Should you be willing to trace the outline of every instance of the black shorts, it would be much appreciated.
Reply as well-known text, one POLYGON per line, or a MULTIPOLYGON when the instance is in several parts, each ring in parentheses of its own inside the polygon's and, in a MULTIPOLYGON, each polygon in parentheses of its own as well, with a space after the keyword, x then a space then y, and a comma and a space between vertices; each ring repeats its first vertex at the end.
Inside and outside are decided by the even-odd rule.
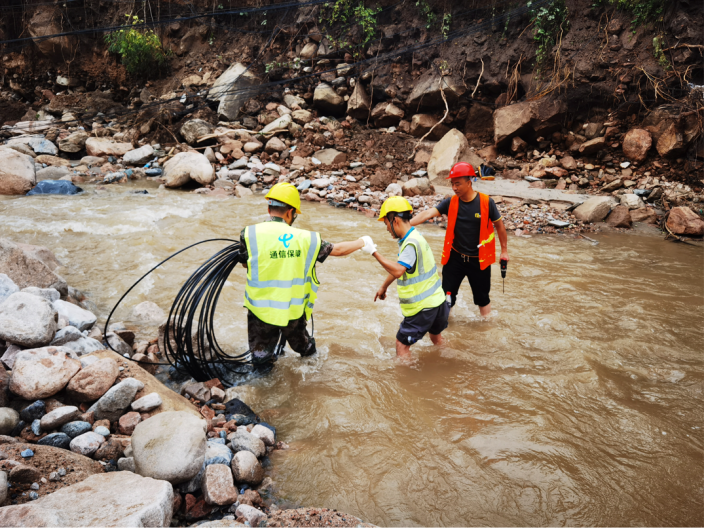
POLYGON ((474 304, 478 306, 483 307, 490 303, 491 271, 491 266, 487 266, 485 270, 480 269, 478 257, 464 257, 456 251, 452 250, 448 262, 443 266, 442 273, 442 286, 445 293, 450 292, 452 299, 452 306, 455 305, 458 292, 461 284, 465 277, 468 279, 473 295, 474 304))
POLYGON ((257 364, 272 362, 276 360, 276 348, 282 335, 291 348, 303 356, 313 355, 316 351, 314 339, 307 332, 305 315, 296 320, 291 320, 285 328, 269 324, 261 320, 248 310, 248 335, 249 349, 252 356, 252 363, 257 364))
POLYGON ((404 318, 396 336, 397 340, 406 345, 411 345, 422 339, 426 333, 437 335, 447 328, 450 308, 445 301, 440 306, 433 308, 423 310, 412 316, 404 318))

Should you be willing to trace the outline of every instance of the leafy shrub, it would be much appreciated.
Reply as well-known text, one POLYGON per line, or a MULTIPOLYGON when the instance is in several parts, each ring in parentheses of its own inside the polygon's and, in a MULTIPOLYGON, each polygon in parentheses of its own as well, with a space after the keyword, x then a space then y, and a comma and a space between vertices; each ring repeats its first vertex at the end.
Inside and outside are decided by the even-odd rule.
MULTIPOLYGON (((347 24, 358 24, 362 30, 362 40, 358 47, 363 48, 374 38, 377 23, 376 16, 381 11, 381 7, 371 8, 366 8, 362 0, 336 0, 334 4, 328 3, 324 4, 325 9, 320 16, 320 21, 330 24, 338 23, 347 24)), ((343 41, 337 41, 329 35, 326 37, 332 42, 341 45, 343 41)), ((344 41, 345 46, 348 43, 344 41)))
POLYGON ((647 23, 661 19, 664 12, 666 0, 595 0, 592 7, 598 7, 606 5, 615 5, 619 10, 632 13, 635 17, 632 21, 632 26, 636 27, 647 23))
MULTIPOLYGON (((536 63, 539 69, 545 65, 549 57, 550 51, 557 42, 561 34, 569 30, 568 10, 565 4, 565 0, 555 0, 554 2, 546 6, 531 10, 531 14, 535 25, 534 40, 538 46, 536 53, 536 63)), ((529 1, 526 5, 530 8, 533 2, 529 1)))
MULTIPOLYGON (((166 68, 171 53, 163 48, 159 37, 152 29, 137 29, 133 27, 128 29, 122 29, 106 34, 104 39, 108 45, 108 51, 120 55, 122 63, 129 74, 140 76, 149 76, 162 71, 166 68)), ((136 16, 125 15, 133 26, 144 23, 136 16)))

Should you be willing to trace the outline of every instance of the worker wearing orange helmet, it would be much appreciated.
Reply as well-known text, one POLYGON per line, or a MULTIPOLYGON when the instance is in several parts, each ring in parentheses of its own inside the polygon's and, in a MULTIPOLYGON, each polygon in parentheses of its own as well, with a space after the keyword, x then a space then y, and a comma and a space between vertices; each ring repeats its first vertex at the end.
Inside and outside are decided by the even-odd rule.
POLYGON ((385 258, 377 251, 375 244, 371 253, 389 274, 381 287, 376 294, 374 300, 385 300, 387 288, 397 280, 397 292, 404 317, 396 336, 396 346, 397 356, 401 358, 410 358, 410 346, 423 338, 426 333, 430 334, 431 341, 435 344, 442 344, 441 332, 447 327, 450 307, 447 302, 431 248, 422 236, 409 222, 412 215, 412 206, 405 198, 398 196, 388 198, 382 205, 378 221, 384 221, 389 233, 398 240, 399 252, 397 261, 385 258))
POLYGON ((474 303, 479 306, 480 314, 484 317, 490 316, 491 310, 490 298, 491 274, 491 264, 495 262, 495 229, 501 245, 500 259, 508 261, 507 234, 499 211, 494 201, 488 195, 475 191, 472 186, 472 178, 477 177, 473 168, 469 163, 461 162, 453 166, 448 177, 451 183, 455 196, 447 198, 435 207, 422 212, 412 219, 410 223, 414 226, 444 214, 448 216, 448 223, 443 250, 442 261, 443 290, 451 295, 451 303, 453 307, 461 284, 466 276, 472 290, 474 303))
POLYGON ((307 333, 306 324, 312 313, 319 284, 315 270, 316 263, 322 263, 329 256, 345 256, 359 249, 366 249, 368 253, 373 244, 371 237, 363 237, 357 240, 332 244, 322 240, 319 233, 291 227, 300 212, 300 195, 295 186, 285 181, 272 186, 266 196, 270 221, 246 227, 241 231, 239 260, 247 269, 244 305, 248 310, 248 339, 252 363, 259 368, 270 368, 286 342, 302 356, 310 356, 316 352, 315 340, 307 333))

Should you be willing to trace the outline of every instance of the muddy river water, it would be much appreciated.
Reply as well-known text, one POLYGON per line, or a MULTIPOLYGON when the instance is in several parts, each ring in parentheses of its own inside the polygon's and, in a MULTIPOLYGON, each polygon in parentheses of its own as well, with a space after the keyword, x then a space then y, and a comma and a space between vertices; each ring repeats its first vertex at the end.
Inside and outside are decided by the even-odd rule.
MULTIPOLYGON (((269 376, 252 380, 241 391, 246 401, 278 428, 279 437, 290 444, 290 450, 274 452, 269 472, 282 498, 292 504, 336 508, 380 525, 612 525, 700 525, 704 524, 704 252, 698 248, 647 237, 612 234, 594 236, 600 243, 557 237, 509 238, 511 256, 505 294, 495 267, 492 288, 493 319, 480 321, 465 283, 452 316, 445 348, 436 348, 426 339, 414 348, 412 365, 395 362, 394 339, 401 315, 393 285, 386 302, 372 302, 385 274, 374 259, 359 252, 318 265, 321 288, 314 315, 318 355, 304 360, 289 350, 269 376)), ((117 298, 144 272, 171 253, 201 239, 219 237, 238 238, 241 227, 267 219, 262 198, 218 199, 158 189, 143 183, 98 190, 90 186, 81 197, 0 197, 0 236, 52 248, 65 267, 59 270, 71 285, 87 292, 103 321, 117 298), (147 186, 149 195, 133 193, 147 186)), ((357 213, 306 203, 296 226, 320 232, 331 243, 370 234, 386 256, 398 250, 381 223, 357 213)), ((134 291, 114 319, 127 321, 131 306, 150 299, 167 310, 180 284, 206 258, 224 244, 202 245, 160 269, 134 291)), ((238 267, 224 291, 218 317, 219 344, 238 352, 246 350, 246 317, 242 305, 245 271, 238 267)), ((444 231, 434 225, 420 227, 439 259, 444 231)))

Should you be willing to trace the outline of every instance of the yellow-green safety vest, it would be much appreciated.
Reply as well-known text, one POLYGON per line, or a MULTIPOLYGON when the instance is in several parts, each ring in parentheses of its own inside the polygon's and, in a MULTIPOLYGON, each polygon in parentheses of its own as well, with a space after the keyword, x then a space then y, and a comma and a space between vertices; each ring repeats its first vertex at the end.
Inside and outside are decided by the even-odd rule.
POLYGON ((397 290, 403 315, 407 317, 412 316, 424 309, 439 307, 446 299, 442 289, 442 282, 439 276, 432 250, 423 236, 419 234, 417 230, 413 229, 401 244, 399 255, 410 244, 414 245, 417 257, 415 270, 412 274, 407 271, 397 281, 397 290))
POLYGON ((315 265, 321 246, 321 239, 318 233, 294 228, 283 222, 272 221, 249 226, 245 230, 245 242, 248 250, 247 275, 244 304, 257 318, 269 324, 277 326, 286 326, 290 320, 299 319, 305 312, 306 320, 310 318, 315 302, 319 285, 315 272, 315 265))

